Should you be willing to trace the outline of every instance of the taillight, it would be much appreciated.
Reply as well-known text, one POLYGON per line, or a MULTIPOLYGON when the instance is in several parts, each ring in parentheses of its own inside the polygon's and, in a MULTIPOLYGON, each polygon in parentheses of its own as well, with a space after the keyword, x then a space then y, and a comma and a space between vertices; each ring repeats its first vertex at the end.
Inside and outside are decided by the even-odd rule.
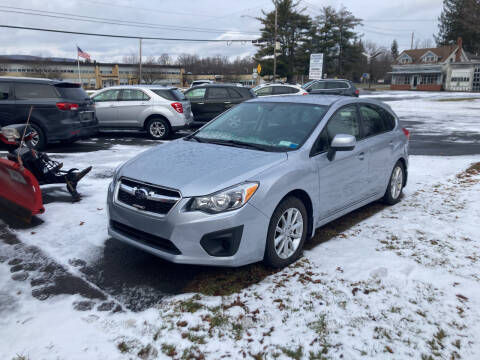
POLYGON ((75 103, 61 102, 57 103, 56 104, 56 105, 58 109, 63 111, 72 110, 77 110, 79 109, 79 105, 75 103))
POLYGON ((181 103, 177 102, 173 103, 171 103, 171 106, 179 113, 183 113, 183 105, 181 103))
POLYGON ((403 133, 404 133, 407 138, 408 140, 410 136, 410 134, 409 130, 405 129, 407 128, 402 128, 403 133))
POLYGON ((310 93, 306 92, 303 92, 302 95, 308 95, 310 93))
POLYGON ((357 88, 355 91, 355 95, 359 96, 357 95, 359 95, 359 91, 357 88))

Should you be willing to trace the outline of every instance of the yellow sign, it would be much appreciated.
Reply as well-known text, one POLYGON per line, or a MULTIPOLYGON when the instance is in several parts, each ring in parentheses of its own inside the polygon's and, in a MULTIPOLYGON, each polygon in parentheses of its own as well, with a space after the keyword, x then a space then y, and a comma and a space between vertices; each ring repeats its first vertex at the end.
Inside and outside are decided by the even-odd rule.
POLYGON ((261 73, 261 69, 262 69, 260 64, 258 64, 257 69, 257 73, 260 74, 261 73))

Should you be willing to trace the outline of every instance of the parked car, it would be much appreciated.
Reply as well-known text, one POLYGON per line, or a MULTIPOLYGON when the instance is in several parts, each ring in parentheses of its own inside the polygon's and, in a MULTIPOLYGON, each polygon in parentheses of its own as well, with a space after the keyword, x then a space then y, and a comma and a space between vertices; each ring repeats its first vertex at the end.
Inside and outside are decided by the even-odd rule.
POLYGON ((307 95, 308 93, 306 90, 299 86, 290 84, 264 84, 254 88, 254 92, 255 92, 257 96, 274 96, 295 95, 307 95))
POLYGON ((156 85, 129 85, 109 87, 95 93, 92 98, 96 105, 98 119, 100 128, 105 129, 130 129, 145 130, 151 138, 161 140, 166 139, 176 131, 189 127, 193 119, 190 102, 185 97, 183 93, 175 87, 168 87, 156 85))
POLYGON ((0 127, 9 125, 26 123, 31 109, 30 125, 34 132, 31 143, 37 149, 43 149, 47 144, 60 141, 71 142, 78 139, 90 137, 96 134, 98 130, 94 104, 79 84, 45 79, 9 77, 0 77, 0 127))
POLYGON ((205 84, 212 84, 216 82, 212 80, 202 79, 199 80, 193 80, 190 86, 191 87, 197 86, 205 84))
POLYGON ((377 101, 337 96, 310 96, 259 98, 245 102, 222 114, 213 121, 192 134, 138 155, 116 170, 108 191, 109 235, 173 262, 225 266, 238 266, 262 260, 273 267, 283 267, 293 262, 300 256, 304 242, 313 236, 315 229, 351 211, 381 198, 388 204, 396 204, 401 198, 402 190, 407 181, 408 151, 408 131, 401 128, 397 117, 388 106, 377 101))
POLYGON ((341 95, 359 97, 359 91, 354 85, 351 81, 347 80, 339 79, 325 79, 323 80, 313 80, 303 85, 303 88, 311 94, 324 94, 341 95))
POLYGON ((195 122, 204 124, 230 108, 244 101, 255 97, 255 93, 250 89, 245 87, 241 87, 231 84, 205 84, 200 86, 196 86, 186 91, 185 95, 190 101, 195 122))

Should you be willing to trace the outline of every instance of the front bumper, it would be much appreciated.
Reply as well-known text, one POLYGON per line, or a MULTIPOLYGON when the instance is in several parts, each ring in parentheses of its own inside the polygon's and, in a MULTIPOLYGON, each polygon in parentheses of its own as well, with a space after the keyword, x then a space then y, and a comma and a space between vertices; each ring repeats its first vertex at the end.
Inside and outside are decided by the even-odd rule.
POLYGON ((184 209, 191 198, 183 198, 172 208, 168 214, 155 216, 146 214, 126 207, 114 200, 114 187, 113 183, 109 185, 108 198, 108 209, 109 223, 108 232, 110 236, 144 250, 169 261, 176 263, 235 267, 259 261, 263 259, 269 222, 268 218, 254 207, 248 204, 237 210, 213 215, 197 211, 189 212, 184 209), (204 235, 243 226, 238 250, 231 256, 210 256, 200 242, 204 235), (143 232, 146 239, 151 235, 165 240, 174 245, 178 251, 149 245, 148 241, 139 241, 138 234, 143 232), (122 227, 111 226, 116 223, 124 225, 132 229, 138 230, 135 237, 125 231, 118 231, 122 227))

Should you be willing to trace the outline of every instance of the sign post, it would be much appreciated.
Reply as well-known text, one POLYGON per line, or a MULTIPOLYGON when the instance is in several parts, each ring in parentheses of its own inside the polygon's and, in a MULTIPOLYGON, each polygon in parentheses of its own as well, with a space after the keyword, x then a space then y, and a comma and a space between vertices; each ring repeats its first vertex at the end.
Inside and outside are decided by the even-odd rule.
POLYGON ((309 79, 314 80, 318 80, 322 79, 323 67, 323 53, 319 53, 321 54, 311 54, 310 58, 309 79))

